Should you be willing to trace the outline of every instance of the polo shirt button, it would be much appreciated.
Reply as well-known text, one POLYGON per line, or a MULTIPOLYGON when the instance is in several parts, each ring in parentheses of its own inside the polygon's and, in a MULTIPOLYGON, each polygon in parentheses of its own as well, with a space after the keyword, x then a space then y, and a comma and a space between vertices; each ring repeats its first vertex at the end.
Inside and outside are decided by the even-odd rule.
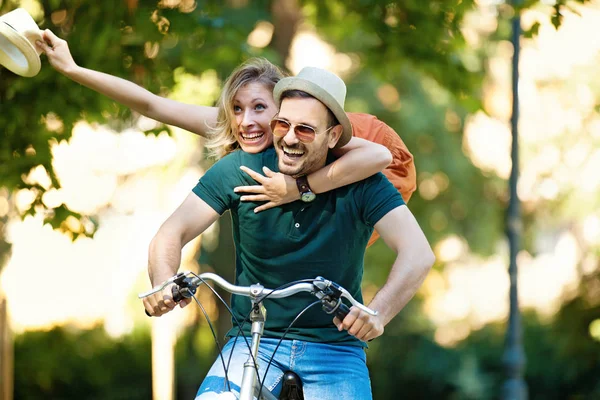
POLYGON ((295 223, 295 227, 298 228, 300 227, 300 224, 299 223, 295 223))

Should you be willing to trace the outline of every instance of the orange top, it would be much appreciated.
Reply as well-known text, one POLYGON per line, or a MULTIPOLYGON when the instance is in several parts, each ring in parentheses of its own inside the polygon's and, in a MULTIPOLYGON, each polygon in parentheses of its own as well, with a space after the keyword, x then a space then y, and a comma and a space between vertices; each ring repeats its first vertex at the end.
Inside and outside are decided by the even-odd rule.
MULTIPOLYGON (((416 189, 416 171, 413 157, 400 137, 393 129, 373 115, 358 113, 348 113, 349 118, 353 128, 353 135, 382 145, 389 149, 393 158, 391 164, 382 171, 383 173, 400 193, 407 204, 412 194, 416 189)), ((379 237, 378 232, 374 232, 367 246, 373 244, 379 237)))

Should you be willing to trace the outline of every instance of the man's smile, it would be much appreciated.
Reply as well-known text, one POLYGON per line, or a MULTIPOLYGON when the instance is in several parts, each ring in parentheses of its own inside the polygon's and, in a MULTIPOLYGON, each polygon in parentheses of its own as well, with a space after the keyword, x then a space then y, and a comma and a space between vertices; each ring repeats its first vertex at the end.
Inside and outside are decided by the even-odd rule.
POLYGON ((281 147, 283 152, 286 157, 293 159, 297 159, 301 157, 305 154, 305 151, 297 148, 290 147, 284 144, 281 147))

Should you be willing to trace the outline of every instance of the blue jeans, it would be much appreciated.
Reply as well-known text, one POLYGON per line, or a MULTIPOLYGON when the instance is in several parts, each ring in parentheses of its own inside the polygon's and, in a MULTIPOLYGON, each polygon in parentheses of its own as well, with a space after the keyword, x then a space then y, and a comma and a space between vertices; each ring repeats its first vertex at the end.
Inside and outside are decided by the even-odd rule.
MULTIPOLYGON (((260 381, 277 397, 282 389, 282 379, 284 372, 291 370, 302 379, 305 400, 372 400, 370 379, 366 363, 366 356, 363 348, 355 346, 327 344, 294 340, 283 340, 264 378, 265 370, 280 339, 262 338, 260 343, 258 360, 260 381)), ((223 365, 219 356, 198 390, 196 400, 214 398, 215 394, 227 391, 223 365)), ((248 346, 241 336, 236 342, 228 373, 231 390, 238 396, 242 378, 243 365, 248 358, 248 346)), ((234 344, 234 339, 230 339, 223 349, 223 356, 226 364, 234 344)))

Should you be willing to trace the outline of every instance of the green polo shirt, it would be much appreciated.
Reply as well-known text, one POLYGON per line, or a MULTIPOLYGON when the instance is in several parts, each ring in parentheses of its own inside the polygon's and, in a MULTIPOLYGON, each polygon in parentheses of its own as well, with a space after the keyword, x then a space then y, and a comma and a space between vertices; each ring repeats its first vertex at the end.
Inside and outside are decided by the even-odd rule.
MULTIPOLYGON (((233 236, 236 248, 236 284, 245 286, 259 283, 269 288, 276 288, 291 281, 322 276, 339 284, 348 290, 355 299, 362 302, 361 284, 363 273, 363 262, 366 246, 376 223, 391 210, 404 204, 401 196, 388 180, 380 173, 360 182, 318 195, 312 203, 297 201, 256 214, 253 210, 261 203, 239 201, 240 195, 233 192, 233 187, 257 183, 239 168, 243 165, 262 174, 262 167, 266 166, 273 171, 278 171, 278 162, 275 150, 271 148, 259 154, 249 154, 242 151, 235 151, 214 164, 199 181, 193 192, 220 214, 230 209, 233 223, 233 236)), ((288 332, 285 338, 332 343, 363 344, 345 331, 339 332, 332 321, 332 316, 325 313, 317 304, 305 312, 288 332)), ((308 305, 315 301, 315 297, 306 292, 282 299, 267 299, 264 303, 267 310, 267 319, 264 332, 265 337, 280 337, 295 317, 308 305)), ((231 306, 238 321, 243 321, 249 313, 250 301, 246 297, 232 296, 231 306)), ((236 325, 227 335, 237 335, 236 325)), ((249 334, 249 323, 244 328, 245 334, 249 334)))

